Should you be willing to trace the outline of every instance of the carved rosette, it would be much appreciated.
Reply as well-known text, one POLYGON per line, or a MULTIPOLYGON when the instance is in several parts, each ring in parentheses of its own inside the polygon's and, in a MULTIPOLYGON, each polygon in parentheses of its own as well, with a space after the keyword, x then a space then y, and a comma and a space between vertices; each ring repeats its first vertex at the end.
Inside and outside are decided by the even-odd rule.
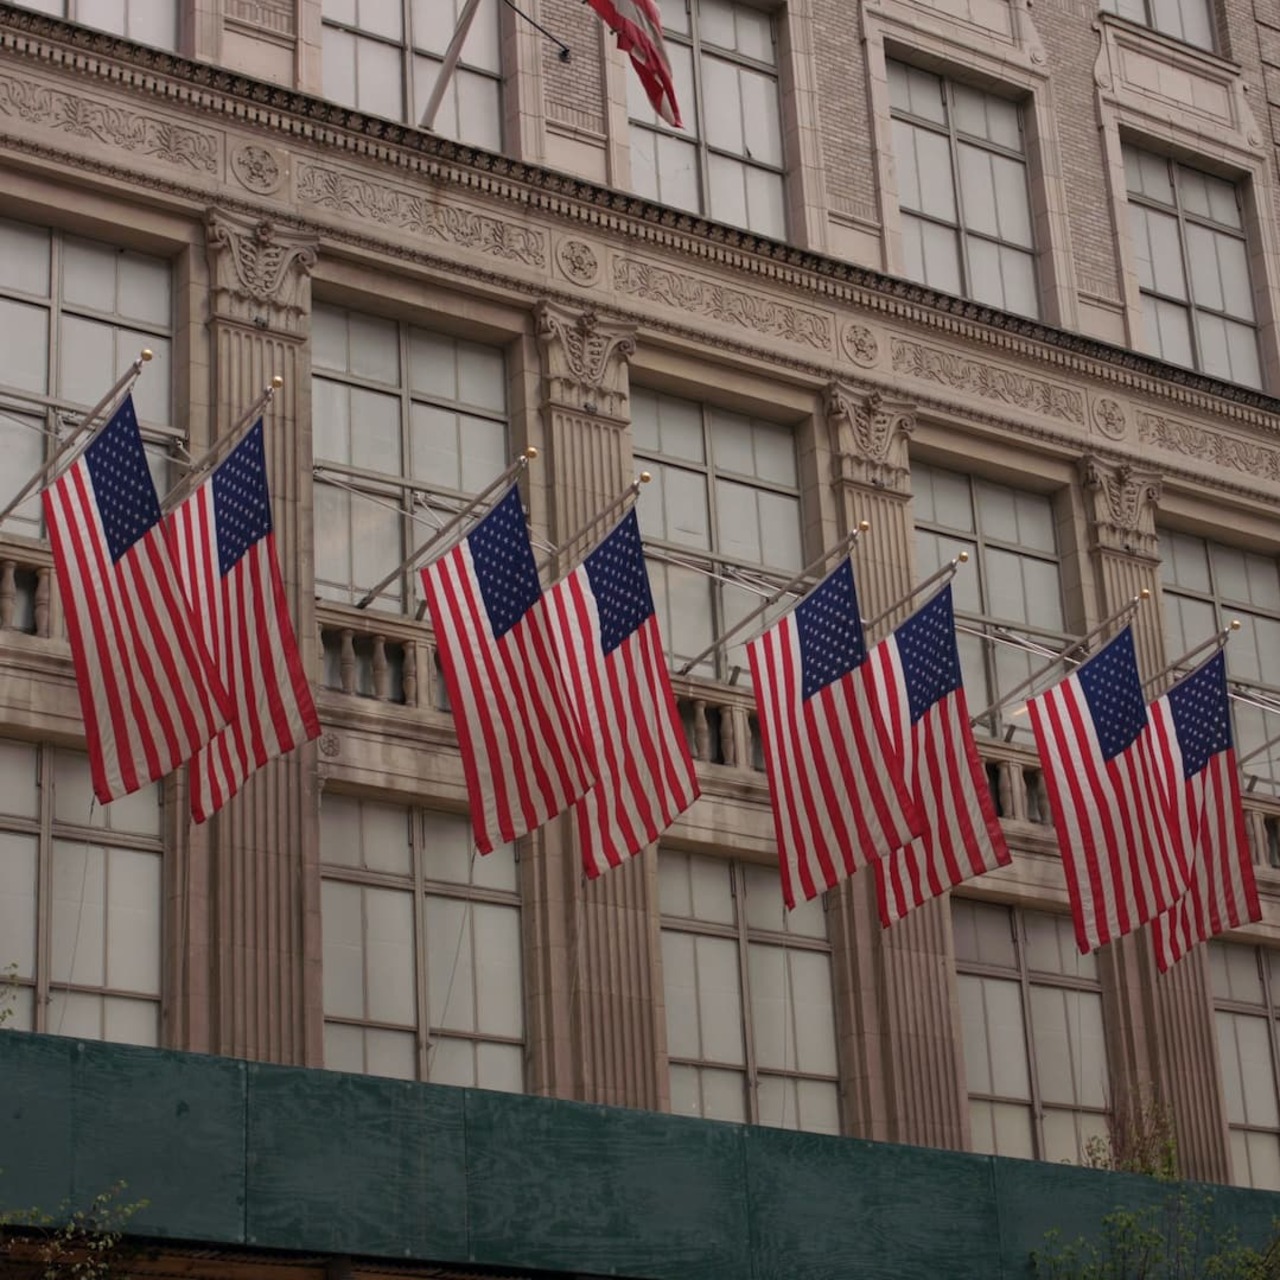
POLYGON ((577 313, 544 300, 538 304, 536 312, 536 332, 543 351, 548 402, 587 415, 625 421, 629 414, 625 368, 636 349, 634 329, 617 323, 603 320, 592 311, 577 313))
POLYGON ((1158 541, 1155 526, 1155 515, 1161 498, 1162 478, 1159 472, 1141 470, 1131 465, 1108 462, 1094 456, 1086 456, 1081 463, 1082 480, 1090 508, 1090 522, 1096 546, 1101 549, 1158 560, 1158 541))
POLYGON ((215 312, 219 318, 245 321, 263 329, 297 333, 307 309, 308 280, 317 260, 316 238, 280 228, 268 220, 257 220, 219 210, 208 211, 206 229, 215 312))
POLYGON ((826 413, 839 477, 853 483, 909 495, 910 479, 907 445, 915 425, 912 407, 907 402, 891 400, 878 393, 866 394, 836 380, 826 388, 826 413))

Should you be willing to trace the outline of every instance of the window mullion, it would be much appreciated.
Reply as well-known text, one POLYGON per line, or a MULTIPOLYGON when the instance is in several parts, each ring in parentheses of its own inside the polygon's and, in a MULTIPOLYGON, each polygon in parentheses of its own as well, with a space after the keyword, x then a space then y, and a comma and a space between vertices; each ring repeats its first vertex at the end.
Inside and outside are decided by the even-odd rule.
POLYGON ((1187 297, 1189 337, 1194 368, 1200 371, 1204 368, 1196 316, 1197 307, 1188 251, 1186 229, 1188 220, 1185 214, 1181 197, 1181 186, 1178 165, 1172 161, 1167 161, 1171 173, 1181 258, 1187 297))
POLYGON ((415 1049, 418 1079, 426 1082, 429 1077, 430 1027, 429 1018, 429 975, 426 938, 425 839, 423 810, 411 809, 410 814, 411 865, 413 882, 415 971, 416 989, 415 1008, 417 1024, 415 1035, 415 1049))
POLYGON ((1017 961, 1021 1004, 1031 1100, 1033 1141, 1037 1158, 1045 1159, 1044 1112, 1039 1083, 1036 1047, 1034 1041, 1031 1011, 1031 985, 1026 961, 1024 927, 1021 912, 1016 908, 1010 908, 1012 934, 1017 961))
POLYGON ((47 1012, 50 994, 52 914, 53 906, 52 873, 53 777, 53 748, 46 744, 39 747, 39 830, 37 854, 37 940, 35 962, 32 1028, 39 1032, 47 1031, 47 1012))
POLYGON ((745 880, 740 865, 735 861, 729 864, 734 903, 736 940, 738 948, 739 974, 743 1023, 744 1055, 746 1074, 745 1084, 747 1093, 747 1117, 750 1123, 759 1124, 759 1104, 751 992, 749 980, 749 947, 745 909, 745 880))

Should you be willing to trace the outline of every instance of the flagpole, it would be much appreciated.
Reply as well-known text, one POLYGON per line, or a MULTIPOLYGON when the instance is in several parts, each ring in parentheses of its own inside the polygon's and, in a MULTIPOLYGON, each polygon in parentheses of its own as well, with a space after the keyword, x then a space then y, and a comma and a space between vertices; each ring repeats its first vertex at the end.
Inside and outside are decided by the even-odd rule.
POLYGON ((1143 683, 1144 691, 1158 683, 1171 673, 1183 667, 1191 660, 1208 648, 1222 649, 1233 633, 1241 629, 1241 622, 1234 618, 1228 625, 1183 654, 1180 658, 1169 664, 1143 683))
POLYGON ((863 533, 870 528, 869 522, 862 520, 854 530, 844 536, 835 547, 825 550, 820 557, 813 561, 766 599, 762 603, 714 640, 710 645, 683 665, 677 674, 685 676, 702 660, 724 646, 725 642, 763 614, 798 584, 823 569, 832 556, 848 552, 863 533))
POLYGON ((444 55, 436 81, 419 122, 419 128, 433 132, 435 119, 443 99, 444 94, 460 60, 462 49, 481 0, 468 0, 458 19, 458 24, 444 55))
POLYGON ((871 631, 905 605, 936 583, 943 580, 950 580, 956 573, 961 564, 967 563, 970 553, 963 549, 958 555, 927 578, 917 584, 880 614, 868 622, 864 622, 864 631, 871 631))
POLYGON ((637 497, 642 487, 650 482, 652 478, 650 471, 642 471, 636 479, 616 498, 575 531, 570 537, 554 548, 552 553, 538 568, 539 574, 548 568, 553 559, 562 555, 589 533, 632 500, 637 497))
POLYGON ((0 512, 0 525, 8 518, 34 489, 49 477, 66 454, 114 401, 129 390, 140 375, 144 365, 154 357, 151 348, 144 348, 126 371, 92 409, 85 414, 77 426, 54 454, 0 512))
POLYGON ((394 569, 365 594, 356 604, 355 608, 364 609, 386 589, 396 578, 409 569, 429 550, 457 528, 495 491, 507 483, 539 455, 536 446, 528 446, 508 467, 443 525, 413 551, 394 569))
POLYGON ((190 464, 187 472, 170 490, 161 502, 162 513, 168 514, 187 497, 202 475, 213 467, 216 457, 239 439, 247 428, 253 424, 272 401, 276 392, 283 386, 283 377, 275 374, 268 385, 228 432, 215 441, 201 456, 190 464))
POLYGON ((1150 598, 1150 589, 1145 587, 1123 606, 1065 649, 1052 660, 1037 670, 1000 698, 979 712, 970 716, 970 725, 976 724, 1016 699, 1019 695, 1061 664, 1072 662, 1079 653, 1108 628, 1134 612, 1142 602, 1150 598))

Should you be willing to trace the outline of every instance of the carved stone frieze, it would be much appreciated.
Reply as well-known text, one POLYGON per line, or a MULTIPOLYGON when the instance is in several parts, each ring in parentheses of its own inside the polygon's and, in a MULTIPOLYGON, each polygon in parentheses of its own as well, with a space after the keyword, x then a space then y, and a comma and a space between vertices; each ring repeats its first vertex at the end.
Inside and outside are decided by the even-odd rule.
POLYGON ((409 191, 353 177, 338 170, 312 164, 299 164, 296 193, 301 204, 333 210, 378 224, 412 231, 437 241, 536 267, 546 266, 546 239, 545 234, 409 191))
POLYGON ((281 35, 291 36, 295 33, 296 21, 295 0, 226 0, 226 17, 281 35))
POLYGON ((826 315, 700 278, 686 271, 674 270, 651 263, 619 256, 614 259, 612 284, 616 292, 663 304, 682 312, 737 326, 771 338, 779 338, 826 352, 831 351, 831 324, 826 315))
POLYGON ((1081 478, 1090 506, 1089 517, 1095 543, 1099 548, 1155 559, 1158 555, 1155 515, 1161 497, 1162 479, 1160 473, 1136 468, 1129 464, 1115 464, 1090 455, 1081 459, 1081 478))
POLYGON ((826 388, 825 406, 839 477, 854 483, 907 494, 910 490, 907 444, 915 425, 913 408, 904 402, 889 399, 878 393, 866 394, 836 380, 826 388))
POLYGON ((295 332, 306 309, 306 285, 317 260, 316 239, 279 228, 269 221, 259 221, 212 208, 207 214, 206 229, 215 311, 221 318, 245 320, 263 328, 295 332))
POLYGON ((577 313, 544 300, 537 305, 536 316, 537 335, 543 351, 548 401, 556 407, 624 421, 628 415, 625 368, 636 349, 634 330, 614 322, 602 320, 592 311, 577 313))
POLYGON ((0 115, 18 119, 27 124, 41 125, 72 136, 210 175, 218 173, 219 137, 164 119, 75 95, 5 73, 0 76, 0 115))
POLYGON ((892 366, 895 373, 937 383, 955 390, 1081 426, 1085 425, 1084 395, 1074 389, 977 360, 895 337, 892 341, 892 366))
POLYGON ((1266 446, 1163 416, 1144 412, 1137 415, 1138 433, 1141 443, 1230 469, 1244 472, 1258 479, 1280 480, 1280 451, 1266 446))

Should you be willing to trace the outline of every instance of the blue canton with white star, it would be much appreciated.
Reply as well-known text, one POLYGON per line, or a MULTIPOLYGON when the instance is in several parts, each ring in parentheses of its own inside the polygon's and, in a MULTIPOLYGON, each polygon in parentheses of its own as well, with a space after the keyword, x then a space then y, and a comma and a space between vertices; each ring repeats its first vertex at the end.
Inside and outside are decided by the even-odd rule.
POLYGON ((915 723, 946 695, 962 687, 963 683, 956 638, 951 589, 949 585, 902 624, 894 633, 903 671, 911 722, 915 723))
POLYGON ((159 503, 148 467, 133 402, 129 395, 109 422, 83 451, 112 561, 116 562, 161 519, 159 503))
POLYGON ((1079 668, 1077 675, 1087 703, 1104 760, 1110 761, 1129 747, 1147 725, 1147 710, 1137 669, 1132 630, 1128 626, 1095 656, 1079 668))
POLYGON ((541 596, 541 589, 518 490, 514 486, 472 530, 467 538, 476 577, 494 638, 499 639, 515 626, 541 596))
POLYGON ((272 531, 272 515, 266 473, 263 423, 260 418, 213 474, 212 486, 220 572, 225 577, 252 546, 272 531))
POLYGON ((637 517, 634 508, 605 539, 585 558, 584 569, 597 605, 602 651, 607 656, 642 625, 655 612, 645 563, 637 517))
POLYGON ((801 657, 802 698, 806 700, 860 665, 865 660, 867 651, 853 577, 851 561, 847 559, 811 592, 794 612, 801 657))
POLYGON ((1193 777, 1204 769, 1212 757, 1232 747, 1232 733, 1224 654, 1220 652, 1171 690, 1167 695, 1183 760, 1184 779, 1193 777))

